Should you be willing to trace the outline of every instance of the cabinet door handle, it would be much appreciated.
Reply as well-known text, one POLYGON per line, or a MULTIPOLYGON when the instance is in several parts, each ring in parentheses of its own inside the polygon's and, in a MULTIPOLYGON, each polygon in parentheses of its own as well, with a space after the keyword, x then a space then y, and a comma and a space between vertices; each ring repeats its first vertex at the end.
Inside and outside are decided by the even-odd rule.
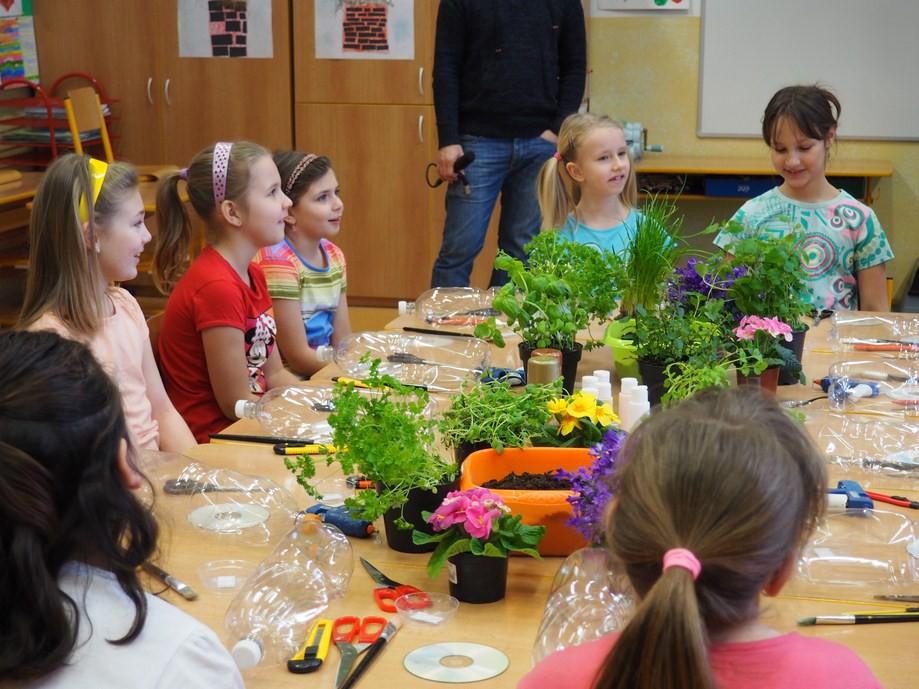
POLYGON ((424 120, 424 115, 419 115, 418 120, 418 137, 419 143, 423 144, 424 142, 423 128, 424 120))
POLYGON ((419 67, 418 74, 418 88, 419 96, 424 96, 424 82, 423 84, 424 66, 419 67))
POLYGON ((153 77, 148 77, 146 88, 146 92, 148 103, 153 106, 152 92, 151 90, 152 88, 153 77))
POLYGON ((164 95, 167 105, 171 106, 170 91, 170 86, 171 80, 168 78, 166 78, 164 86, 164 95))

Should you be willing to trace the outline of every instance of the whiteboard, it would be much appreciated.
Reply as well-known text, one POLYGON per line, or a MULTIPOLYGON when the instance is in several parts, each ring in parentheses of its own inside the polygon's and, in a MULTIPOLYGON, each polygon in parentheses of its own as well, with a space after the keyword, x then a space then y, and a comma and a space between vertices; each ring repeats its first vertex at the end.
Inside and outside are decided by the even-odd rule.
POLYGON ((702 16, 698 128, 698 136, 761 136, 762 113, 771 96, 782 86, 818 83, 834 92, 842 104, 839 133, 843 138, 919 140, 919 0, 703 0, 702 16))

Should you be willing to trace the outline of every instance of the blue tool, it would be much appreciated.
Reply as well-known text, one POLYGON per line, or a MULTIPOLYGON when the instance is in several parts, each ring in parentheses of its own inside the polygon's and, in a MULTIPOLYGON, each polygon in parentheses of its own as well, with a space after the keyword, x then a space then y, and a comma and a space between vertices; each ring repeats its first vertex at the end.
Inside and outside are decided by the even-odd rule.
POLYGON ((511 387, 515 387, 525 385, 526 381, 524 369, 515 369, 495 367, 489 367, 484 371, 480 377, 480 381, 484 383, 497 382, 508 382, 511 387))
POLYGON ((814 380, 814 384, 820 386, 823 391, 829 395, 840 397, 848 395, 855 397, 877 397, 880 393, 880 389, 879 384, 875 381, 865 381, 853 379, 845 377, 834 377, 829 376, 814 380))
POLYGON ((331 507, 321 504, 316 504, 305 510, 306 513, 317 515, 321 521, 337 527, 346 535, 361 538, 368 538, 374 533, 375 529, 371 521, 356 519, 350 515, 346 506, 331 507))
POLYGON ((850 480, 840 480, 837 485, 837 489, 829 489, 827 494, 836 495, 844 495, 846 498, 845 509, 874 509, 874 502, 866 493, 862 487, 858 482, 850 480))

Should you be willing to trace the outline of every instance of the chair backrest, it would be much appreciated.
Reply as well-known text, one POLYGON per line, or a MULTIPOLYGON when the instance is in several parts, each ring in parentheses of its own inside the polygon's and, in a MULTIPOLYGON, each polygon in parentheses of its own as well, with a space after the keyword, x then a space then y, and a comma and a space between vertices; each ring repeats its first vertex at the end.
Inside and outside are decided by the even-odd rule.
POLYGON ((161 330, 163 322, 164 313, 162 311, 149 317, 146 322, 149 330, 149 337, 157 367, 160 371, 162 377, 162 369, 160 364, 160 360, 158 348, 158 340, 161 330))
POLYGON ((73 138, 74 149, 77 154, 83 154, 83 147, 80 134, 92 131, 99 131, 107 163, 114 162, 114 156, 102 108, 98 93, 91 87, 83 87, 68 91, 68 96, 64 101, 70 131, 73 138))

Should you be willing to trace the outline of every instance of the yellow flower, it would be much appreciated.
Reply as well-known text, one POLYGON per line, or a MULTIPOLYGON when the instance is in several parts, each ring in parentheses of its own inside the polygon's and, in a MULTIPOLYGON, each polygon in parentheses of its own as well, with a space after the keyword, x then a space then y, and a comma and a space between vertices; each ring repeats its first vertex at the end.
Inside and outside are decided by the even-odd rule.
POLYGON ((597 423, 602 427, 606 427, 612 424, 620 425, 620 420, 608 403, 604 403, 597 408, 597 423))
POLYGON ((565 399, 561 398, 559 398, 549 401, 547 407, 550 414, 557 415, 564 414, 567 409, 567 403, 565 399))
POLYGON ((572 416, 565 416, 559 427, 559 435, 568 435, 575 429, 581 427, 580 421, 576 418, 572 416))
POLYGON ((567 413, 572 416, 578 418, 588 418, 591 422, 596 423, 597 419, 597 408, 596 399, 592 394, 577 393, 571 399, 567 407, 567 413))

